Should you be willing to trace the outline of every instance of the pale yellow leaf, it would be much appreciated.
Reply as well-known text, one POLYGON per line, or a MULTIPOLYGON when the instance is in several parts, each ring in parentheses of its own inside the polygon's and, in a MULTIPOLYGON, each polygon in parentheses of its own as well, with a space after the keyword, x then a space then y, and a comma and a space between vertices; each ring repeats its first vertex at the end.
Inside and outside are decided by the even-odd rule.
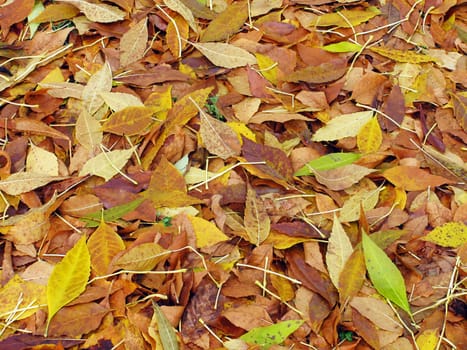
POLYGON ((331 280, 338 289, 339 283, 339 277, 348 259, 353 252, 353 248, 350 239, 335 214, 334 216, 332 230, 328 240, 326 256, 326 262, 331 280))
POLYGON ((316 142, 325 141, 332 141, 341 139, 345 137, 356 136, 360 130, 362 126, 366 124, 373 116, 373 111, 363 111, 347 114, 342 115, 332 118, 327 124, 316 131, 312 136, 312 140, 316 142))
POLYGON ((95 113, 101 107, 104 102, 103 98, 101 97, 100 93, 105 92, 110 92, 112 88, 112 72, 109 64, 105 63, 98 72, 92 75, 84 88, 82 92, 82 99, 84 103, 91 115, 95 113))
POLYGON ((49 176, 59 176, 59 167, 58 160, 55 154, 51 152, 45 150, 32 144, 26 159, 26 172, 49 176))
POLYGON ((124 67, 136 61, 137 61, 143 57, 147 47, 148 35, 147 21, 147 17, 145 17, 132 27, 124 34, 122 36, 120 40, 120 66, 124 67))
POLYGON ((98 176, 103 178, 107 181, 117 174, 124 166, 130 158, 134 151, 134 148, 123 150, 116 150, 108 152, 104 152, 99 154, 85 163, 80 172, 78 176, 84 176, 89 174, 98 176))
POLYGON ((70 3, 80 9, 91 22, 104 23, 110 23, 119 21, 125 18, 126 13, 118 8, 119 7, 101 3, 93 3, 82 0, 59 0, 65 2, 70 3))
POLYGON ((438 330, 436 329, 427 329, 417 336, 416 341, 417 345, 420 350, 436 350, 439 339, 438 330))
POLYGON ((253 17, 265 14, 274 9, 280 8, 282 6, 283 0, 253 0, 251 3, 250 7, 251 15, 253 17))
POLYGON ((102 141, 103 137, 103 132, 99 121, 96 120, 87 110, 83 109, 80 114, 76 122, 75 131, 75 135, 76 141, 86 149, 90 151, 94 151, 98 148, 102 141))
POLYGON ((191 43, 197 49, 207 58, 215 65, 220 67, 227 68, 235 68, 250 65, 256 64, 256 60, 255 56, 251 54, 247 51, 243 49, 233 45, 225 43, 209 42, 202 43, 191 43))
POLYGON ((181 15, 187 22, 192 29, 197 33, 199 32, 199 29, 196 21, 190 9, 186 6, 179 0, 164 0, 164 2, 167 7, 181 15))
POLYGON ((373 297, 353 297, 349 304, 367 318, 379 328, 385 330, 402 334, 403 329, 392 308, 384 301, 380 299, 373 297))
POLYGON ((374 208, 378 202, 380 189, 376 189, 369 192, 367 189, 363 189, 354 194, 344 202, 344 204, 341 209, 339 217, 341 222, 349 222, 358 220, 360 213, 360 204, 363 208, 366 211, 374 208))
POLYGON ((0 181, 0 190, 10 195, 16 196, 26 192, 28 192, 54 181, 58 181, 66 179, 68 177, 60 176, 51 176, 42 174, 38 174, 26 172, 19 173, 14 173, 4 180, 0 181))
POLYGON ((100 94, 109 108, 115 112, 119 111, 127 107, 137 106, 144 106, 144 105, 139 97, 132 94, 119 92, 102 92, 100 94))

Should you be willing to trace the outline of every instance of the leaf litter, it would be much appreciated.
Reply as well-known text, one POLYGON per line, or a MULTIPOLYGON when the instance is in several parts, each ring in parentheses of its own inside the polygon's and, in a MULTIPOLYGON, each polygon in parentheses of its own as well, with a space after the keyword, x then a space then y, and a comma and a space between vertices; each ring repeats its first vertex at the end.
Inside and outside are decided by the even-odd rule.
POLYGON ((466 181, 467 22, 462 1, 429 2, 418 1, 202 0, 110 1, 61 0, 57 3, 16 0, 0 7, 0 209, 1 305, 0 349, 99 349, 165 349, 262 348, 448 349, 465 347, 465 283, 467 202, 466 181))

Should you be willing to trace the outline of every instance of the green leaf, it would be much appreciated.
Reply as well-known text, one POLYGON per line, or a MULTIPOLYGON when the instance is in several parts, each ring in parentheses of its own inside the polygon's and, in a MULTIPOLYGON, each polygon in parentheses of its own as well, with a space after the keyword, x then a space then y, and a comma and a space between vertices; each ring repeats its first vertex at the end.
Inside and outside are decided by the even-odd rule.
POLYGON ((90 275, 91 267, 91 263, 90 254, 86 244, 86 237, 84 236, 68 251, 64 257, 54 268, 48 281, 47 288, 48 317, 46 329, 46 334, 48 329, 50 322, 55 314, 64 306, 79 296, 85 290, 90 275))
POLYGON ((157 304, 152 300, 153 309, 154 311, 150 327, 149 328, 149 335, 154 338, 157 338, 153 329, 157 327, 158 335, 159 339, 162 344, 162 349, 167 350, 178 350, 179 346, 176 334, 172 326, 165 315, 157 304))
POLYGON ((353 163, 361 157, 361 155, 357 153, 331 153, 313 160, 304 165, 304 166, 295 172, 294 176, 303 176, 312 174, 315 171, 331 170, 339 167, 353 163))
POLYGON ((362 238, 362 243, 367 270, 371 281, 378 292, 383 296, 396 304, 409 314, 411 315, 410 307, 408 302, 404 280, 401 273, 394 263, 389 258, 386 254, 367 234, 363 233, 362 238))
POLYGON ((98 227, 100 223, 102 218, 104 222, 111 222, 119 219, 126 214, 138 208, 138 207, 146 198, 139 198, 121 205, 119 205, 103 211, 97 211, 82 218, 79 219, 85 222, 87 227, 98 227))
POLYGON ((263 327, 259 327, 252 329, 248 332, 240 337, 240 339, 246 342, 251 344, 255 344, 259 345, 263 349, 267 349, 273 345, 280 344, 291 334, 295 331, 303 324, 304 320, 290 320, 281 322, 268 326, 263 327))
POLYGON ((359 52, 362 48, 362 46, 358 44, 351 43, 346 41, 342 41, 342 42, 326 45, 321 48, 325 50, 327 50, 326 51, 335 53, 354 52, 359 52))

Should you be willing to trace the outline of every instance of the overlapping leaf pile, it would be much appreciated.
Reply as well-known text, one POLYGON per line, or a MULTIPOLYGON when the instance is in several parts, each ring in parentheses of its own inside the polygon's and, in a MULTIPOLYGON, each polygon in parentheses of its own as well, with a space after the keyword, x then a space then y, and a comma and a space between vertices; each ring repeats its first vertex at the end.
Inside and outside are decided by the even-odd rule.
POLYGON ((53 1, 11 0, 0 5, 0 143, 1 246, 0 349, 246 349, 250 347, 265 349, 438 349, 465 348, 467 232, 466 154, 467 102, 467 13, 464 1, 242 0, 113 0, 105 1, 67 0, 53 1))

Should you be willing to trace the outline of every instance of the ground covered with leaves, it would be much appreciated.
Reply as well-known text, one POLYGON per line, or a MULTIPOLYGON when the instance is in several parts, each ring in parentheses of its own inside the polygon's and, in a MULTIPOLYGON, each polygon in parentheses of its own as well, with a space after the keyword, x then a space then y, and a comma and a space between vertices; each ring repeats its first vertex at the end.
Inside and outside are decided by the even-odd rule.
POLYGON ((330 0, 99 0, 10 0, 0 4, 0 209, 3 215, 0 224, 0 346, 1 350, 36 349, 350 349, 466 349, 467 173, 467 57, 467 7, 464 0, 382 0, 378 1, 330 0))

